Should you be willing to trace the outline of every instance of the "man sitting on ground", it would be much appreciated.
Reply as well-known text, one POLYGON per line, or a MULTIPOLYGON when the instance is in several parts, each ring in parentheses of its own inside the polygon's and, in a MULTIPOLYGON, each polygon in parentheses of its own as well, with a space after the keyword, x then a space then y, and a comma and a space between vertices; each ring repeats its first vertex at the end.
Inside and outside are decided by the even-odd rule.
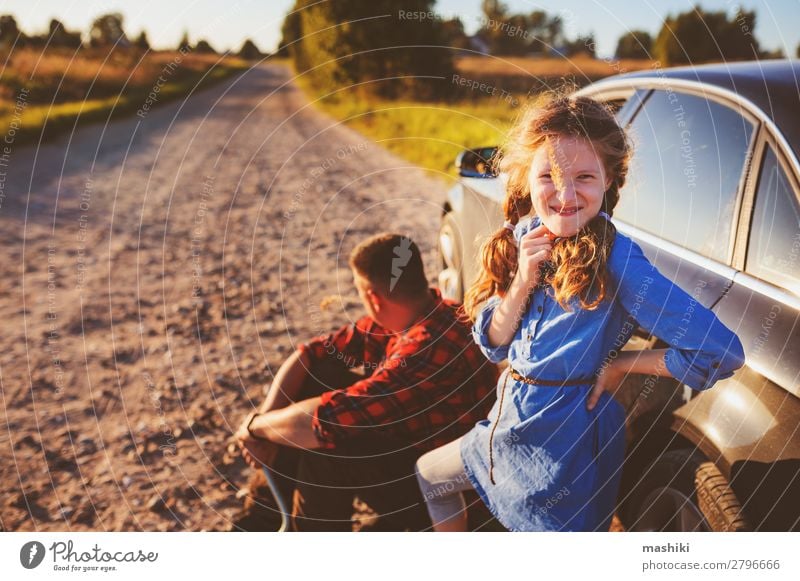
MULTIPOLYGON (((458 304, 443 298, 437 289, 428 287, 418 247, 408 238, 398 234, 379 234, 359 244, 349 256, 354 282, 368 315, 331 333, 302 344, 278 370, 262 406, 244 420, 236 435, 244 457, 253 468, 269 467, 284 493, 293 493, 292 524, 296 531, 350 531, 353 526, 353 503, 355 495, 379 515, 380 530, 423 530, 431 525, 414 475, 414 464, 419 455, 461 436, 486 416, 493 402, 498 369, 485 359, 471 337, 471 326, 457 315, 458 304)), ((246 518, 233 524, 236 530, 260 530, 246 518)))

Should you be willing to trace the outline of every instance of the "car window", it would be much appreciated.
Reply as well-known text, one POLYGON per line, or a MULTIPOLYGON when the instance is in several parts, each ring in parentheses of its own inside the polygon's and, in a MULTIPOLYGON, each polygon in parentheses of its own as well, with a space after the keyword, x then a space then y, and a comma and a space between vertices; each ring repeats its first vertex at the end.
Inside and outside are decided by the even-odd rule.
POLYGON ((618 218, 648 232, 714 259, 724 262, 728 259, 734 210, 740 181, 753 132, 753 125, 737 112, 722 104, 693 95, 656 89, 650 95, 629 126, 634 152, 627 181, 613 215, 618 218))
POLYGON ((760 172, 756 194, 745 269, 750 274, 794 292, 800 293, 800 208, 796 194, 773 149, 769 146, 760 172))
POLYGON ((609 99, 602 102, 608 107, 615 115, 618 115, 620 111, 626 103, 627 99, 621 98, 614 99, 609 99))
POLYGON ((644 99, 649 92, 649 89, 638 89, 626 99, 622 100, 618 100, 612 108, 619 123, 626 123, 633 115, 641 104, 644 99))

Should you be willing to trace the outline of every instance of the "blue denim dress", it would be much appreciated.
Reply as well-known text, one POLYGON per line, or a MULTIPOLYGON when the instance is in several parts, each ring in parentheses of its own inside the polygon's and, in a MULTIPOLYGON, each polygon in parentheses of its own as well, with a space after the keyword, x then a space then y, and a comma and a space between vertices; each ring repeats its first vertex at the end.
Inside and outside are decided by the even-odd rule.
MULTIPOLYGON (((491 347, 487 330, 500 297, 489 298, 475 322, 472 335, 486 356, 495 363, 507 359, 514 370, 523 376, 550 381, 575 381, 579 384, 557 387, 534 385, 512 379, 508 370, 498 379, 498 399, 486 420, 479 422, 461 441, 461 454, 467 475, 487 507, 506 528, 513 531, 608 531, 614 511, 625 451, 625 413, 621 405, 606 392, 592 411, 585 409, 595 372, 627 342, 638 324, 670 345, 664 361, 670 374, 693 389, 704 391, 745 364, 740 339, 706 308, 665 277, 647 259, 638 244, 618 231, 608 261, 611 286, 605 300, 594 311, 582 310, 576 300, 572 313, 564 310, 554 299, 550 287, 533 290, 529 307, 510 345, 491 347), (490 434, 493 428, 491 463, 494 483, 490 479, 490 434)), ((516 225, 514 236, 518 240, 541 222, 538 217, 516 225)))

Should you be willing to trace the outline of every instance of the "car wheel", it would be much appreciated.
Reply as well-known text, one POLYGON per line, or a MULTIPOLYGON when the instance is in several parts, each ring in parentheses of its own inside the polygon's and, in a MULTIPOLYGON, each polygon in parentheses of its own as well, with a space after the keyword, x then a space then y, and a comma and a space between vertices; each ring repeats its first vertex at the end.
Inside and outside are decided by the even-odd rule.
POLYGON ((444 297, 459 301, 463 300, 462 245, 461 241, 460 230, 453 215, 449 213, 443 216, 439 233, 439 252, 442 270, 439 275, 439 286, 444 297))
POLYGON ((629 530, 636 531, 743 531, 748 529, 739 501, 725 478, 712 462, 708 462, 702 454, 692 448, 665 452, 646 469, 645 474, 631 492, 629 530))

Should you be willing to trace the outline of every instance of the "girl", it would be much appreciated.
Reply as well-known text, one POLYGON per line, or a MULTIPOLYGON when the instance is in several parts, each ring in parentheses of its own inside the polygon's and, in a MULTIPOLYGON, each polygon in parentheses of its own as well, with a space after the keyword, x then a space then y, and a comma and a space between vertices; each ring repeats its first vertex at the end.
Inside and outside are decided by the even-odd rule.
POLYGON ((607 531, 613 516, 625 450, 625 416, 623 408, 607 391, 614 391, 627 373, 673 377, 696 390, 708 389, 744 364, 742 343, 716 316, 656 270, 633 240, 618 232, 610 221, 627 174, 630 149, 626 136, 607 107, 589 98, 558 98, 526 113, 512 131, 499 165, 507 181, 503 209, 506 222, 481 249, 482 273, 465 297, 465 309, 473 323, 473 338, 493 363, 508 359, 510 366, 498 381, 498 398, 488 417, 461 438, 421 456, 416 473, 436 531, 466 530, 466 510, 461 492, 473 487, 500 523, 511 531, 607 531), (667 343, 670 348, 641 351, 620 351, 638 324, 667 343), (531 220, 519 220, 532 212, 531 220))

